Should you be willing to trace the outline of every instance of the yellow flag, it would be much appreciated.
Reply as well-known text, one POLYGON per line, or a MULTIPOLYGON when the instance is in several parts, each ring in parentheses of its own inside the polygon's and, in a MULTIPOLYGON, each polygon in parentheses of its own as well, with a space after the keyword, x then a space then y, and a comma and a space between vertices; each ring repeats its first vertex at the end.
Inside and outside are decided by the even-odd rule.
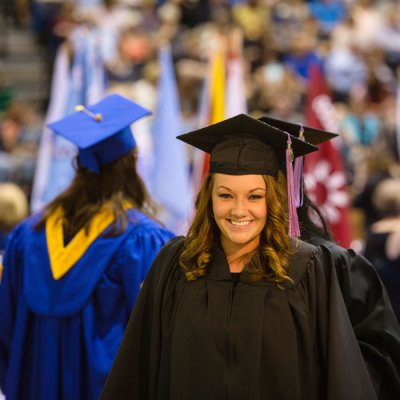
POLYGON ((225 117, 225 66, 224 53, 222 48, 214 53, 212 60, 211 72, 210 89, 210 119, 209 123, 212 124, 222 121, 225 117))

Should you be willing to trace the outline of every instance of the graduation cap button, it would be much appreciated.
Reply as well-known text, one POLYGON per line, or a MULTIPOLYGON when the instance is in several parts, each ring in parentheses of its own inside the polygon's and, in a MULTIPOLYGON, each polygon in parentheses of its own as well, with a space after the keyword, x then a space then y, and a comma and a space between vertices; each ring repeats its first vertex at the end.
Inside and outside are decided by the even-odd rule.
POLYGON ((81 111, 98 122, 102 121, 102 115, 98 113, 96 114, 93 113, 87 109, 82 105, 78 105, 75 107, 75 111, 77 112, 81 112, 81 111))

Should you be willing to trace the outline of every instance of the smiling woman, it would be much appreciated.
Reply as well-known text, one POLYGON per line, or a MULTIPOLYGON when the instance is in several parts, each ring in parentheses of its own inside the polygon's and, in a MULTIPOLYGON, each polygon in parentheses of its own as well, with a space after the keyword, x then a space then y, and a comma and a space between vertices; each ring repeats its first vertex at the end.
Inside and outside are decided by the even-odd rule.
MULTIPOLYGON (((210 153, 210 170, 196 199, 196 212, 186 237, 173 240, 160 251, 144 284, 114 365, 100 399, 176 400, 180 399, 201 400, 277 399, 288 400, 372 400, 378 398, 375 389, 346 308, 351 301, 352 290, 357 294, 357 285, 364 286, 363 278, 351 280, 352 271, 338 271, 329 249, 308 244, 290 235, 290 215, 287 201, 290 197, 285 188, 282 169, 286 169, 290 188, 291 149, 295 158, 314 150, 313 146, 265 123, 245 115, 240 115, 199 130, 179 136, 181 140, 210 153), (345 299, 340 289, 339 278, 344 287, 352 287, 345 299)), ((395 325, 392 344, 400 334, 395 325)), ((392 365, 387 351, 384 358, 388 366, 392 365)), ((391 309, 385 314, 390 317, 391 309)))

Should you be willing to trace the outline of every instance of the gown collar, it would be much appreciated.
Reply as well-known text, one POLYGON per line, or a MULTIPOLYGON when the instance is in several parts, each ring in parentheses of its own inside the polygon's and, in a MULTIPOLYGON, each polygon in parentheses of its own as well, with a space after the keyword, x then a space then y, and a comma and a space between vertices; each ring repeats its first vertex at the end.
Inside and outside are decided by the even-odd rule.
POLYGON ((207 268, 208 269, 207 274, 207 278, 212 280, 227 281, 231 281, 232 279, 230 272, 229 265, 225 254, 220 244, 215 246, 213 253, 213 256, 211 261, 207 268))
MULTIPOLYGON (((289 238, 289 244, 291 249, 292 257, 289 266, 289 276, 292 278, 293 282, 286 282, 281 285, 284 287, 292 287, 296 285, 305 271, 313 255, 316 251, 316 247, 305 243, 293 238, 289 238)), ((206 278, 211 280, 224 281, 232 281, 229 266, 224 252, 220 244, 219 244, 214 247, 212 262, 209 264, 206 278)), ((269 286, 274 285, 276 283, 264 280, 256 281, 251 281, 246 272, 246 268, 244 268, 240 277, 240 282, 244 282, 249 283, 255 286, 269 286)))
MULTIPOLYGON (((212 260, 208 267, 207 279, 212 280, 223 281, 227 281, 232 282, 232 277, 230 271, 228 262, 225 254, 220 244, 218 244, 214 249, 213 256, 212 260)), ((254 281, 250 280, 245 268, 244 268, 239 279, 240 282, 245 282, 257 286, 270 286, 275 284, 266 280, 254 281)))
MULTIPOLYGON (((46 219, 46 239, 52 275, 55 280, 59 279, 67 273, 85 253, 89 247, 104 231, 114 220, 114 214, 110 209, 105 207, 92 218, 88 235, 83 227, 66 245, 64 240, 63 223, 63 211, 61 206, 46 219)), ((124 205, 125 209, 132 207, 128 203, 124 205)))

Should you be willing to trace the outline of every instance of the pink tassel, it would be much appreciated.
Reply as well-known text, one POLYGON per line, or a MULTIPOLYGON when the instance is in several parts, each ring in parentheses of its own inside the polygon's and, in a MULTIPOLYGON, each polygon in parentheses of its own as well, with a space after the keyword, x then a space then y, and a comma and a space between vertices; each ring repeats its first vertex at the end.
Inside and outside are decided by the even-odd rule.
MULTIPOLYGON (((300 156, 295 159, 294 166, 294 186, 295 204, 296 208, 302 207, 303 203, 303 175, 304 157, 300 156)), ((304 140, 304 129, 302 123, 300 126, 299 139, 304 140)))
POLYGON ((294 237, 300 237, 300 232, 298 219, 295 201, 294 190, 294 184, 293 169, 292 160, 293 156, 292 149, 292 143, 289 133, 288 137, 286 153, 286 162, 287 184, 288 199, 289 219, 289 236, 294 237))

